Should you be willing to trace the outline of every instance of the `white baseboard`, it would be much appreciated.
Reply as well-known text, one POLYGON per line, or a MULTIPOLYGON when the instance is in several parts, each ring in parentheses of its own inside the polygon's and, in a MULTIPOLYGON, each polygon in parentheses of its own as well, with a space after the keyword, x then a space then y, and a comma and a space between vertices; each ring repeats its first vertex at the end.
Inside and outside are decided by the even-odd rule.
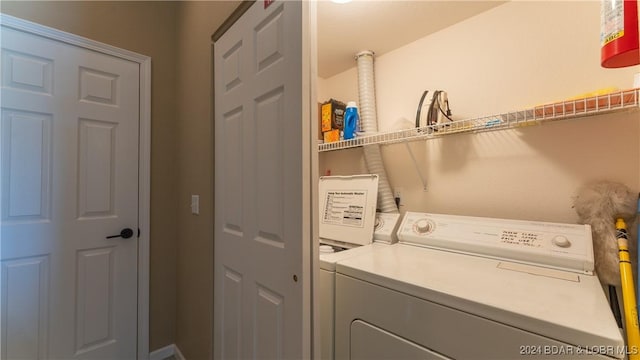
POLYGON ((175 352, 174 357, 175 355, 176 360, 186 360, 185 358, 176 344, 175 348, 175 352))
POLYGON ((176 360, 186 360, 181 352, 175 344, 171 344, 156 350, 150 353, 149 360, 163 360, 171 356, 174 356, 176 360))

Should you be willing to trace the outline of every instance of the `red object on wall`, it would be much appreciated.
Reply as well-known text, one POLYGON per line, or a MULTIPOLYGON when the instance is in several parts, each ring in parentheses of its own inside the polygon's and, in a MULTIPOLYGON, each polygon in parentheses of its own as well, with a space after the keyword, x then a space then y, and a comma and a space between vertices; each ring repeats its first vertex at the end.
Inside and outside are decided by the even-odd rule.
POLYGON ((640 45, 638 25, 638 0, 617 0, 603 0, 601 6, 602 17, 601 26, 601 43, 603 44, 601 50, 601 66, 605 68, 617 68, 636 65, 640 64, 640 45))

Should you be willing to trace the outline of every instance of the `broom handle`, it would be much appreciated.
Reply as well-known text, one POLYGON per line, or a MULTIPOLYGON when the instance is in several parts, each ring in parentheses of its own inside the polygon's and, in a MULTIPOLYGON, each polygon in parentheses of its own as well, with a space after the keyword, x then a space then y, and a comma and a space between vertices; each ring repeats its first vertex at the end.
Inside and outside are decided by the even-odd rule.
MULTIPOLYGON (((636 234, 637 238, 636 246, 637 250, 637 260, 640 260, 640 206, 640 193, 638 194, 637 213, 636 221, 637 223, 637 230, 636 234)), ((639 275, 637 280, 638 282, 636 289, 636 297, 640 296, 640 277, 639 275)), ((636 274, 638 274, 638 268, 636 268, 636 274)))
POLYGON ((639 327, 635 293, 631 262, 630 261, 628 247, 628 239, 626 225, 623 219, 619 218, 616 221, 616 237, 618 242, 619 254, 619 262, 621 279, 621 283, 623 295, 623 302, 625 321, 625 325, 627 337, 627 350, 629 354, 629 360, 640 360, 640 327, 639 327))

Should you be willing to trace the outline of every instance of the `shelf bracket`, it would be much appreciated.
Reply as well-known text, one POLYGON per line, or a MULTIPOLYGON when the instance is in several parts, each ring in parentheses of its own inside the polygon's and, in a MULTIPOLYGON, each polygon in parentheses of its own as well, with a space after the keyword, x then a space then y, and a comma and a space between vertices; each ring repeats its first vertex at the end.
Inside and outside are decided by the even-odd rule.
POLYGON ((427 186, 426 181, 421 173, 416 159, 408 143, 406 142, 404 143, 409 154, 413 162, 416 172, 422 183, 423 189, 423 191, 427 192, 427 186))

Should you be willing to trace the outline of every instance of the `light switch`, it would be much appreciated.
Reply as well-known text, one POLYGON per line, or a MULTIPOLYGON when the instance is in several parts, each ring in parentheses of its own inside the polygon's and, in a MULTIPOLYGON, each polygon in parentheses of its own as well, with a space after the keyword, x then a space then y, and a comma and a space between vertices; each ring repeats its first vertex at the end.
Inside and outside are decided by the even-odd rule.
POLYGON ((191 195, 191 210, 192 214, 200 215, 199 214, 199 195, 191 195))

